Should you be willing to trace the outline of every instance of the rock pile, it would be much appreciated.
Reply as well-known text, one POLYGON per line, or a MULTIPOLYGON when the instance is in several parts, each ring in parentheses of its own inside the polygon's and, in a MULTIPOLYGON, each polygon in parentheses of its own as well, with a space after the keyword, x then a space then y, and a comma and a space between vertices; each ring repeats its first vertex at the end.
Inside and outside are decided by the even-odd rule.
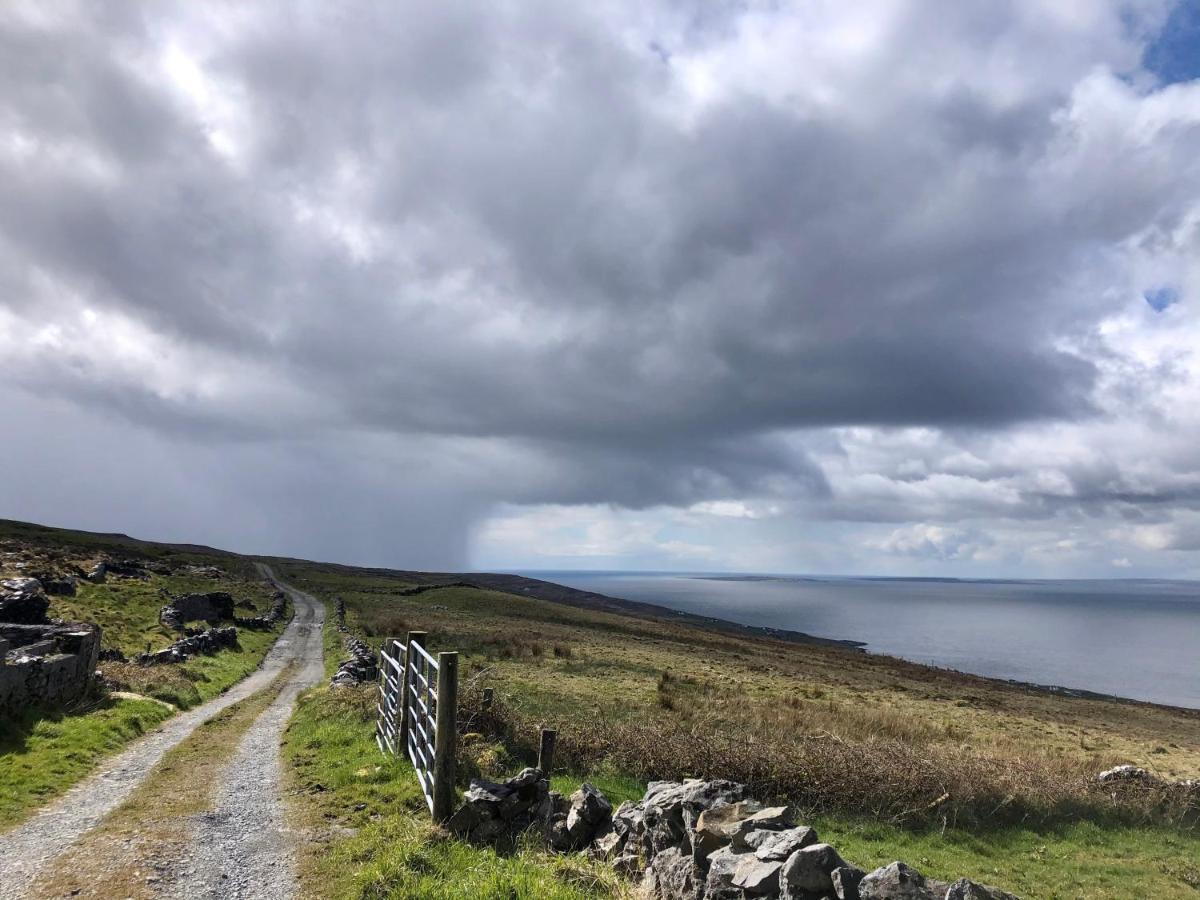
POLYGON ((598 836, 591 848, 592 855, 611 860, 617 869, 631 876, 642 873, 645 895, 662 900, 739 900, 746 898, 777 898, 787 900, 1016 900, 1010 894, 963 879, 953 884, 926 878, 900 861, 867 873, 843 859, 832 845, 821 842, 812 828, 796 822, 791 806, 767 807, 746 796, 745 786, 725 781, 689 780, 682 782, 652 782, 641 801, 623 803, 612 817, 612 830, 598 836))
POLYGON ((1098 782, 1114 787, 1125 785, 1153 788, 1179 789, 1200 794, 1200 779, 1189 779, 1171 782, 1161 778, 1141 767, 1126 764, 1104 771, 1095 777, 1098 782))
POLYGON ((456 834, 477 842, 498 842, 547 821, 552 813, 553 800, 548 781, 540 770, 528 767, 515 777, 500 784, 474 778, 464 796, 464 803, 447 822, 447 827, 456 834))
POLYGON ((272 598, 272 605, 267 615, 250 617, 234 617, 234 621, 237 626, 255 629, 270 629, 284 617, 286 601, 286 596, 283 591, 277 589, 272 598))
POLYGON ((23 624, 43 624, 48 621, 46 615, 50 603, 42 585, 37 579, 29 577, 18 577, 0 581, 0 622, 23 624))
POLYGON ((192 656, 199 654, 211 654, 237 645, 237 631, 234 626, 210 628, 198 634, 186 637, 159 651, 141 653, 134 657, 134 662, 142 666, 149 666, 181 662, 192 656))
POLYGON ((378 673, 375 653, 368 644, 356 637, 344 638, 344 644, 351 655, 350 659, 341 662, 337 671, 331 680, 331 686, 340 687, 351 686, 374 680, 378 673))
POLYGON ((539 768, 527 768, 511 779, 498 783, 474 778, 464 797, 464 803, 448 822, 447 827, 456 834, 479 843, 509 842, 522 832, 534 828, 541 831, 552 848, 563 852, 584 849, 597 840, 612 833, 612 806, 600 791, 586 783, 569 798, 549 789, 549 781, 539 768))

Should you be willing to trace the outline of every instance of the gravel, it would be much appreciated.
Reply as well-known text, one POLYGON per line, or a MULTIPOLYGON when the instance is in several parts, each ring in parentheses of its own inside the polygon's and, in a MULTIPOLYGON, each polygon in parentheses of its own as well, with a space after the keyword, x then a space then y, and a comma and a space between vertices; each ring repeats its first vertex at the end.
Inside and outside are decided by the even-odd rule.
MULTIPOLYGON (((244 860, 262 880, 261 885, 278 884, 262 893, 233 891, 228 887, 212 893, 180 894, 172 890, 169 896, 286 897, 294 890, 294 877, 283 829, 278 744, 294 698, 302 688, 320 679, 323 673, 321 661, 323 608, 313 597, 280 584, 292 597, 296 614, 265 658, 261 668, 217 698, 168 720, 157 730, 141 738, 22 825, 0 836, 0 900, 16 900, 25 896, 33 880, 61 857, 69 864, 69 848, 123 802, 169 750, 187 738, 197 726, 233 704, 268 686, 288 663, 300 661, 298 675, 252 727, 238 751, 219 793, 214 819, 215 835, 244 827, 237 851, 213 850, 223 858, 214 860, 208 848, 197 848, 194 875, 210 884, 213 877, 222 882, 218 869, 228 860, 244 860), (253 780, 236 789, 234 782, 244 782, 243 775, 253 780)), ((205 840, 204 827, 199 828, 198 839, 205 840)))
POLYGON ((299 648, 297 673, 245 734, 220 784, 214 807, 193 821, 194 836, 189 864, 193 873, 175 884, 169 896, 185 898, 234 898, 248 900, 292 897, 296 892, 294 837, 288 831, 282 794, 281 739, 298 693, 322 680, 324 674, 321 622, 310 623, 299 648))

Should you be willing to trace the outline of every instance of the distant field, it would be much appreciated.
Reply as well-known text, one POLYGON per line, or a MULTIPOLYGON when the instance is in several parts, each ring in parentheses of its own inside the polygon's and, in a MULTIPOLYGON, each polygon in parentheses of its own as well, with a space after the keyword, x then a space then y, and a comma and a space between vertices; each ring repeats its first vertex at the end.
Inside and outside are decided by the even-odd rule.
MULTIPOLYGON (((429 647, 463 652, 464 711, 481 737, 464 740, 462 769, 497 777, 530 762, 538 724, 560 728, 560 788, 589 777, 619 798, 639 794, 647 779, 693 775, 733 777, 753 784, 758 794, 794 801, 825 836, 865 865, 902 858, 938 877, 974 874, 1031 898, 1200 897, 1198 810, 1146 796, 1113 796, 1095 788, 1093 775, 1110 765, 1131 761, 1171 778, 1200 776, 1200 713, 1104 700, 1068 698, 851 651, 715 633, 675 622, 584 610, 494 591, 452 586, 401 597, 410 580, 295 563, 280 567, 286 579, 320 596, 345 598, 351 629, 375 641, 413 629, 429 631, 429 647), (500 700, 488 715, 476 706, 482 686, 494 687, 500 700)), ((316 692, 325 713, 356 701, 346 694, 316 692)), ((342 730, 369 741, 369 715, 356 724, 348 709, 342 730)))

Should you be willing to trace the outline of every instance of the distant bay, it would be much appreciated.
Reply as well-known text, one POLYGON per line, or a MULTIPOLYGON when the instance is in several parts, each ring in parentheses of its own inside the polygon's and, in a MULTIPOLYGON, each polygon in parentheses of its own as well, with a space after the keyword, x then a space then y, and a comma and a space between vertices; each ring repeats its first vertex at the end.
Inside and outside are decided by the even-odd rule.
POLYGON ((1200 582, 1149 580, 964 580, 562 571, 521 571, 525 575, 580 589, 744 624, 794 630, 822 637, 863 641, 869 651, 981 675, 1089 691, 1200 709, 1200 582))

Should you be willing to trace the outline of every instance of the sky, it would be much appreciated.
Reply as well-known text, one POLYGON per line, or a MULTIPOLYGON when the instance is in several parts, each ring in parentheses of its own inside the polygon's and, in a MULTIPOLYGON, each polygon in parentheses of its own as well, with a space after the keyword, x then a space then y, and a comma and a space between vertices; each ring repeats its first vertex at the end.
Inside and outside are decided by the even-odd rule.
POLYGON ((148 3, 38 2, 0 4, 0 517, 345 562, 435 569, 634 569, 1010 577, 1200 577, 1200 3, 1087 0, 714 2, 148 3))

